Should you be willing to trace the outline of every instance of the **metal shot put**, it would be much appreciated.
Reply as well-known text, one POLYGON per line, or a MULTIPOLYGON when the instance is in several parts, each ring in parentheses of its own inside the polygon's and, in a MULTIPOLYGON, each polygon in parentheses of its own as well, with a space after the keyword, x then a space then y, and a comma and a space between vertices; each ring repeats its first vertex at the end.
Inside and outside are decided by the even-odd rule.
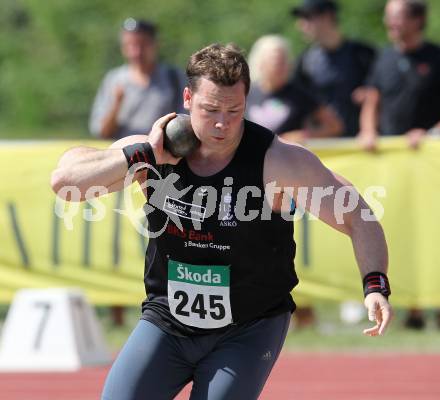
POLYGON ((183 157, 187 156, 200 146, 200 142, 195 134, 191 124, 191 119, 189 115, 181 114, 177 114, 176 117, 171 120, 165 125, 164 132, 164 146, 174 157, 183 157))

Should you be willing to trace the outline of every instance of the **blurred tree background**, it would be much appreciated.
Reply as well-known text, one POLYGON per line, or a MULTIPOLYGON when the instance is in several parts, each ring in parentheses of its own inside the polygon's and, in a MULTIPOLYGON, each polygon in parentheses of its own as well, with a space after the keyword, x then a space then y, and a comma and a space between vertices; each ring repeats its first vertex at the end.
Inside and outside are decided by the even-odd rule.
MULTIPOLYGON (((122 1, 90 0, 0 0, 0 138, 26 138, 87 137, 87 121, 90 107, 97 87, 105 72, 122 61, 119 51, 118 35, 121 22, 128 16, 151 19, 160 25, 161 59, 184 67, 188 56, 197 49, 212 42, 234 42, 248 51, 253 43, 259 36, 269 33, 279 33, 290 37, 294 54, 298 54, 306 45, 297 31, 288 10, 303 0, 278 0, 272 3, 265 0, 128 0, 122 1)), ((339 0, 341 8, 340 19, 343 31, 349 36, 359 38, 382 47, 387 41, 382 22, 382 14, 385 0, 339 0)), ((430 14, 427 36, 434 40, 440 33, 440 19, 434 17, 440 14, 440 1, 429 0, 430 14)))

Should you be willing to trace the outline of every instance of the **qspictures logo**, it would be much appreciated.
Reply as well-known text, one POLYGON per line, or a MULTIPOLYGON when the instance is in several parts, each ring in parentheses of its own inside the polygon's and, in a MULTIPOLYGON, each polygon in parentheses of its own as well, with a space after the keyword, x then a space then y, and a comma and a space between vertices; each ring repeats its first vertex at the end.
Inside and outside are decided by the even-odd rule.
MULTIPOLYGON (((282 205, 280 212, 283 219, 287 221, 297 221, 303 217, 305 210, 309 211, 312 219, 317 219, 325 213, 326 219, 331 212, 336 224, 343 224, 347 215, 359 208, 361 219, 367 222, 381 220, 384 214, 384 207, 378 199, 386 197, 386 189, 381 186, 371 186, 366 189, 362 198, 353 186, 303 187, 278 187, 275 182, 268 182, 263 190, 255 186, 246 186, 238 188, 233 185, 233 177, 226 177, 220 192, 213 186, 194 187, 190 185, 182 189, 178 189, 179 175, 173 172, 164 177, 151 165, 146 164, 149 169, 148 178, 136 189, 150 194, 147 203, 142 207, 135 207, 132 190, 124 190, 122 207, 112 210, 128 218, 138 233, 146 237, 153 238, 160 236, 166 229, 170 221, 183 233, 182 219, 190 220, 194 230, 200 231, 202 223, 213 215, 217 217, 221 228, 234 228, 241 222, 248 222, 256 219, 269 220, 273 217, 274 199, 282 205), (144 223, 145 217, 158 210, 163 210, 165 217, 160 225, 153 228, 144 223), (258 198, 264 197, 262 209, 249 209, 248 202, 249 197, 258 198), (292 217, 292 202, 293 198, 296 210, 292 217), (193 189, 192 198, 188 200, 187 194, 193 189), (368 204, 374 209, 374 214, 368 204)), ((79 200, 85 198, 90 207, 83 211, 83 218, 88 221, 99 221, 105 218, 108 210, 98 197, 109 193, 105 187, 97 186, 90 187, 83 196, 77 186, 66 186, 59 191, 55 206, 56 215, 63 220, 67 229, 73 229, 73 217, 79 213, 79 200), (68 203, 61 198, 71 199, 68 203)), ((141 168, 145 168, 145 164, 138 163, 131 167, 125 178, 124 188, 131 186, 134 181, 134 173, 141 168)))

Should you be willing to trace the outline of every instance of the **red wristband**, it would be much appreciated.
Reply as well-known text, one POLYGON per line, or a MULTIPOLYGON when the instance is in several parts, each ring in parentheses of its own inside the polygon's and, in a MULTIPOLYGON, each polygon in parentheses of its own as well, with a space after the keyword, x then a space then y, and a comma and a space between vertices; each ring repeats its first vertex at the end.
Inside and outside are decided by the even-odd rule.
POLYGON ((363 288, 365 298, 369 294, 375 292, 381 293, 383 296, 388 297, 391 293, 389 282, 387 275, 381 272, 371 272, 364 276, 363 281, 363 288))
POLYGON ((139 163, 148 163, 152 165, 156 164, 154 153, 151 146, 147 141, 143 143, 137 143, 130 145, 126 146, 122 149, 126 158, 129 170, 133 165, 139 163))

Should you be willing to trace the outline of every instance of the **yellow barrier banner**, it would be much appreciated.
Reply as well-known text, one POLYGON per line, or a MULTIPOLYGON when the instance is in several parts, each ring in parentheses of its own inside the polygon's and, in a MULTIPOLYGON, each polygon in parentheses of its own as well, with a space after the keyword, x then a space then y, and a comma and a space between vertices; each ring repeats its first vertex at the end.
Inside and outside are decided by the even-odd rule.
MULTIPOLYGON (((145 223, 142 207, 145 200, 137 183, 126 190, 133 201, 128 210, 122 194, 109 194, 90 202, 66 203, 57 200, 50 187, 50 176, 63 152, 74 145, 107 146, 102 142, 5 142, 0 145, 0 303, 10 303, 16 290, 25 287, 39 288, 50 287, 81 287, 93 304, 139 305, 145 295, 143 283, 144 259, 147 240, 140 232, 145 223)), ((379 152, 373 154, 360 151, 352 141, 342 141, 323 147, 316 143, 312 149, 321 159, 326 166, 351 181, 374 210, 383 225, 389 246, 392 301, 395 306, 440 307, 440 270, 437 265, 440 258, 440 212, 437 198, 440 194, 440 141, 428 139, 418 151, 409 150, 402 138, 384 140, 379 152)), ((309 303, 318 300, 342 301, 362 298, 361 278, 356 265, 351 243, 347 237, 305 213, 295 224, 295 239, 297 243, 296 267, 301 282, 294 290, 294 296, 298 303, 309 303)))

